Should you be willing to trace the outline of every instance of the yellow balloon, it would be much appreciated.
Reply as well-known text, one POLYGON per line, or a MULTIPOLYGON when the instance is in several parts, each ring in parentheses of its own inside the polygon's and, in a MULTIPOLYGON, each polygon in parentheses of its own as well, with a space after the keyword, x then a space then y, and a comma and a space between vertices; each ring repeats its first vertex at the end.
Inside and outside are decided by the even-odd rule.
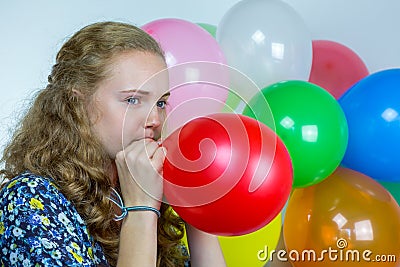
POLYGON ((277 217, 264 227, 252 233, 240 236, 219 236, 218 238, 228 267, 263 267, 267 262, 270 251, 276 248, 281 232, 281 213, 277 217))

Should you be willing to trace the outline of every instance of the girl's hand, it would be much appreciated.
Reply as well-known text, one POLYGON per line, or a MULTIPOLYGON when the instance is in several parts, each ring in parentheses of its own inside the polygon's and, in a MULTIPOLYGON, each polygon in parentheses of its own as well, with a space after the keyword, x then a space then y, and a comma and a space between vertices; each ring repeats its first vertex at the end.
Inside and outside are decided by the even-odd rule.
POLYGON ((117 153, 115 161, 116 163, 121 190, 125 206, 132 206, 141 205, 150 206, 158 209, 160 208, 163 192, 163 187, 162 168, 166 153, 165 148, 159 146, 157 142, 149 138, 145 138, 131 143, 123 150, 117 153))

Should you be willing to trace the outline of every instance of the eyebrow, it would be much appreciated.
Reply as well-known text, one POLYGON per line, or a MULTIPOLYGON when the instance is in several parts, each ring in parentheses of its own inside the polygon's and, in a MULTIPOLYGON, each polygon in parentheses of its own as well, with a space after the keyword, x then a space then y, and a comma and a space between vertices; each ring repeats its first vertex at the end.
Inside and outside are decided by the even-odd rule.
MULTIPOLYGON (((119 92, 124 93, 139 93, 144 95, 148 95, 151 93, 148 91, 146 91, 138 89, 128 89, 126 90, 122 90, 119 92)), ((170 92, 167 92, 160 97, 160 98, 165 97, 166 97, 170 96, 170 92)))

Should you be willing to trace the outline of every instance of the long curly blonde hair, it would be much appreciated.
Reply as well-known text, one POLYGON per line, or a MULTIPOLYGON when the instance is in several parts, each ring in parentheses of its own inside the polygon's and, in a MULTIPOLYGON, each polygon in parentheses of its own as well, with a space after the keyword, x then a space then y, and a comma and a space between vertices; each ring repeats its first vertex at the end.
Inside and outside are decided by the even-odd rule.
MULTIPOLYGON (((153 53, 164 58, 163 53, 158 43, 150 36, 138 27, 129 24, 117 22, 98 22, 85 27, 73 35, 61 48, 57 55, 55 64, 48 78, 48 86, 38 93, 30 109, 28 110, 4 151, 2 161, 5 167, 0 171, 5 179, 10 179, 27 170, 38 175, 53 177, 59 188, 74 205, 87 224, 90 233, 102 246, 111 266, 116 266, 119 238, 119 227, 113 219, 113 206, 107 198, 110 194, 111 184, 109 176, 109 169, 112 163, 98 140, 94 138, 84 100, 76 95, 75 90, 89 97, 94 93, 99 83, 107 78, 107 67, 114 57, 120 53, 133 50, 153 53)), ((179 248, 184 229, 183 221, 166 204, 162 204, 161 209, 162 215, 158 223, 158 253, 157 266, 183 266, 185 257, 179 248)))

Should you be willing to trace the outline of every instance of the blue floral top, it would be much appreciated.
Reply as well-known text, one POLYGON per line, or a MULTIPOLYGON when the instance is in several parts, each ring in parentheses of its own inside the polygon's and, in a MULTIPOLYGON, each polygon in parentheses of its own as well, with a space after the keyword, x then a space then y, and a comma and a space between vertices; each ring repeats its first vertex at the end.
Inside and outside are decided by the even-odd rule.
POLYGON ((71 202, 59 191, 51 179, 47 179, 30 173, 24 173, 9 181, 0 192, 0 244, 1 266, 109 266, 101 247, 90 235, 86 225, 71 202))

